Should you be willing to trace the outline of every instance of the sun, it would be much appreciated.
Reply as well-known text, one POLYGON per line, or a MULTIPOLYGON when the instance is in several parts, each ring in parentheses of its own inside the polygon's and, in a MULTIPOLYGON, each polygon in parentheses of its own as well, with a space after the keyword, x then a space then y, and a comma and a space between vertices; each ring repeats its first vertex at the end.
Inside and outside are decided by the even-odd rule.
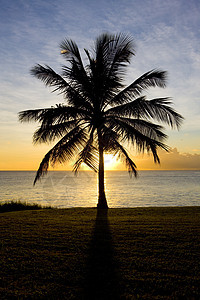
POLYGON ((114 157, 112 154, 104 154, 104 164, 105 170, 114 170, 117 164, 117 160, 115 155, 114 157))
MULTIPOLYGON (((112 154, 104 154, 104 169, 105 171, 114 170, 122 170, 121 167, 120 161, 118 159, 117 161, 117 156, 113 156, 112 154)), ((87 165, 83 163, 81 167, 81 170, 91 170, 87 165)))

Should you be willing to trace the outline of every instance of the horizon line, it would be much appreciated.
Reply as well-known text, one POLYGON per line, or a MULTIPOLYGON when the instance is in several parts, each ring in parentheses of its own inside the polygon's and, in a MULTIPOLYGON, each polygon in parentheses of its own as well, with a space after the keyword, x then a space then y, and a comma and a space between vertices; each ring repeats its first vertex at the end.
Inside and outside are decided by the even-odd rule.
MULTIPOLYGON (((200 169, 196 168, 192 168, 182 169, 178 168, 180 169, 159 169, 161 170, 155 169, 143 169, 137 170, 138 172, 143 171, 200 171, 200 169)), ((37 172, 37 170, 25 170, 27 169, 21 170, 18 169, 14 170, 8 170, 2 169, 0 172, 16 172, 37 172)), ((70 172, 74 173, 74 171, 72 170, 50 170, 47 172, 70 172)), ((119 170, 115 170, 109 169, 111 170, 105 170, 105 172, 109 171, 118 172, 122 171, 126 172, 130 172, 129 171, 125 169, 119 170)), ((99 173, 92 170, 81 170, 77 172, 90 172, 99 173)))

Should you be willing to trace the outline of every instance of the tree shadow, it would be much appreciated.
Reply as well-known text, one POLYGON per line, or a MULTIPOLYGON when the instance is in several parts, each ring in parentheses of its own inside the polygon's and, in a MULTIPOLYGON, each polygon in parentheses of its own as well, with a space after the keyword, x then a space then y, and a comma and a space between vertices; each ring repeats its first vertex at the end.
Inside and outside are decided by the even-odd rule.
POLYGON ((89 252, 87 264, 87 270, 85 286, 84 299, 119 299, 119 276, 117 266, 114 260, 113 255, 114 248, 113 250, 112 238, 109 225, 108 216, 108 209, 97 209, 97 213, 94 230, 89 249, 89 252))

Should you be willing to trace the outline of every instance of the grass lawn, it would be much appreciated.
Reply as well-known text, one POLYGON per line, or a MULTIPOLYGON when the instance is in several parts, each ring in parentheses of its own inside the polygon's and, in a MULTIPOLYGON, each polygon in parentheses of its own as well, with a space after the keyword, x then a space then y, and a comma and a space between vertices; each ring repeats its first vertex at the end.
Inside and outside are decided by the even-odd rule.
POLYGON ((200 207, 178 207, 174 208, 143 208, 121 209, 109 209, 107 213, 102 211, 97 214, 97 209, 87 208, 58 209, 6 212, 0 214, 0 299, 151 299, 200 299, 200 207))

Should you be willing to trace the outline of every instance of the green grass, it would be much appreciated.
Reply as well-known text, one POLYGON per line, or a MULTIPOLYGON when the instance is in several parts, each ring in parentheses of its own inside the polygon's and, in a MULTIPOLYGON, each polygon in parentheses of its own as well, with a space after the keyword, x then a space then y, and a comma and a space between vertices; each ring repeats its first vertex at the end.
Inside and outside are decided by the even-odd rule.
POLYGON ((33 203, 34 204, 19 201, 15 202, 16 201, 8 201, 4 203, 0 203, 0 213, 5 212, 17 211, 26 210, 33 210, 44 209, 48 208, 48 209, 52 208, 50 206, 46 207, 41 207, 43 206, 33 203))
POLYGON ((155 208, 109 209, 107 215, 102 212, 97 215, 97 210, 90 208, 59 209, 23 211, 4 213, 0 215, 0 299, 200 299, 200 207, 178 207, 176 208, 155 208))

